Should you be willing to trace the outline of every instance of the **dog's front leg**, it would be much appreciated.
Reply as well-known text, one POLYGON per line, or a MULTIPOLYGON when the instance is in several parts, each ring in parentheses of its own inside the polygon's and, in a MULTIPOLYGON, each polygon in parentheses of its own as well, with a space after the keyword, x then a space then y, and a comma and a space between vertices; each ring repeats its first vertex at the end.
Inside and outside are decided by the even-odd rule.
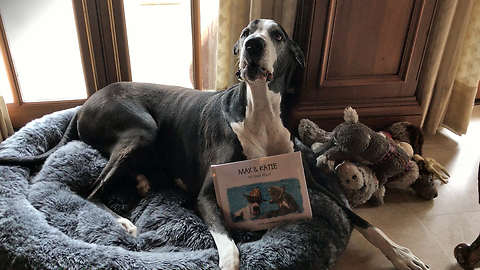
POLYGON ((355 227, 366 239, 380 250, 392 263, 396 269, 403 270, 425 270, 430 269, 426 265, 407 248, 399 245, 394 242, 390 239, 379 229, 373 226, 365 228, 361 228, 356 226, 355 227))
POLYGON ((223 270, 239 270, 239 251, 234 241, 230 236, 225 224, 222 214, 217 204, 213 181, 211 174, 210 173, 203 185, 201 190, 197 199, 197 209, 202 218, 212 235, 218 251, 219 257, 219 267, 223 270))

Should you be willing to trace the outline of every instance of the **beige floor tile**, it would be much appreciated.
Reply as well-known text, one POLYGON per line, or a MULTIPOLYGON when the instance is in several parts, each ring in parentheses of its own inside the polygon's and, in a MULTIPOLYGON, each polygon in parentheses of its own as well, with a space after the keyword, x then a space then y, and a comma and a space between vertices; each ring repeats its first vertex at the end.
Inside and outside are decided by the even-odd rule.
MULTIPOLYGON (((366 240, 365 240, 361 234, 355 231, 346 249, 333 269, 333 270, 362 269, 387 269, 392 270, 394 268, 390 261, 377 249, 366 240)), ((387 233, 392 240, 401 245, 409 247, 410 250, 432 269, 454 269, 454 264, 452 264, 441 248, 434 242, 430 239, 428 231, 424 228, 417 231, 421 232, 407 238, 401 238, 396 236, 392 236, 393 233, 390 229, 387 233), (423 233, 425 236, 419 235, 423 233), (411 239, 417 239, 414 241, 411 239)), ((420 221, 417 222, 421 225, 420 221)))
POLYGON ((479 233, 480 227, 480 212, 469 212, 465 213, 453 214, 446 215, 423 217, 420 219, 430 233, 433 238, 449 258, 452 263, 455 263, 456 261, 453 255, 453 250, 458 244, 463 242, 469 244, 475 240, 479 233))
POLYGON ((467 211, 466 206, 462 202, 448 186, 449 185, 438 185, 438 197, 434 199, 429 201, 419 198, 418 196, 405 193, 405 199, 409 202, 408 206, 415 212, 418 217, 428 216, 443 215, 453 213, 463 212, 467 211))

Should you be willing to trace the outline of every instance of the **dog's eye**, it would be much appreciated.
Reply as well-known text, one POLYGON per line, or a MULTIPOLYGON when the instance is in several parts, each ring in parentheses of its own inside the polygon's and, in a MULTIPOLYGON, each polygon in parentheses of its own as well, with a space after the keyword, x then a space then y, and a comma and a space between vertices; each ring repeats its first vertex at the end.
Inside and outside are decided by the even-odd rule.
POLYGON ((242 33, 241 37, 246 37, 250 35, 250 30, 249 29, 245 29, 242 33))
POLYGON ((356 174, 355 176, 354 174, 352 177, 353 180, 356 180, 357 178, 356 174))
POLYGON ((279 41, 283 40, 283 37, 281 33, 276 33, 275 38, 278 42, 279 41))

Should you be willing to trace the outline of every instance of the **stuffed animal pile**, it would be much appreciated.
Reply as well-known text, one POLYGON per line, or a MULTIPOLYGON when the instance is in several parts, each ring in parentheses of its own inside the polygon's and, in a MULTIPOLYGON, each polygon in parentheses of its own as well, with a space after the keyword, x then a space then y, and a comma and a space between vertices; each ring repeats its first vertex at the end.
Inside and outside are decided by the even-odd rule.
POLYGON ((385 194, 385 187, 411 190, 424 199, 433 199, 438 193, 433 181, 435 176, 444 182, 449 176, 447 171, 442 166, 432 159, 422 159, 423 134, 420 128, 414 126, 407 122, 395 123, 382 132, 376 132, 359 122, 358 115, 354 109, 347 107, 344 112, 344 122, 337 126, 331 133, 321 129, 313 122, 307 119, 302 119, 298 128, 299 135, 303 142, 317 154, 317 166, 333 171, 336 175, 352 208, 362 204, 369 200, 376 205, 383 204, 383 198, 385 194))

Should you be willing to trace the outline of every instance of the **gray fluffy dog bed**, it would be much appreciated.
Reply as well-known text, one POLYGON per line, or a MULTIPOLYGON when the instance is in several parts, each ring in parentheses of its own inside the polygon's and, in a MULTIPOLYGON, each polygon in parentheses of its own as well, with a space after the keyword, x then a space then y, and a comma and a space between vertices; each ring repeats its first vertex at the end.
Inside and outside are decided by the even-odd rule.
MULTIPOLYGON (((39 170, 34 171, 18 166, 0 166, 0 269, 218 269, 218 255, 212 238, 203 222, 194 212, 186 195, 176 189, 156 192, 144 199, 132 200, 135 196, 121 190, 112 195, 108 203, 115 210, 122 213, 138 226, 139 234, 135 239, 120 227, 112 216, 76 194, 82 194, 98 176, 106 161, 96 150, 79 141, 71 141, 50 156, 39 170)), ((329 269, 347 244, 352 228, 341 210, 326 196, 318 192, 310 191, 314 219, 282 224, 261 234, 238 231, 232 232, 241 251, 241 269, 329 269)), ((70 120, 79 108, 75 108, 51 114, 30 123, 0 145, 0 156, 31 156, 43 153, 58 143, 70 120)))

